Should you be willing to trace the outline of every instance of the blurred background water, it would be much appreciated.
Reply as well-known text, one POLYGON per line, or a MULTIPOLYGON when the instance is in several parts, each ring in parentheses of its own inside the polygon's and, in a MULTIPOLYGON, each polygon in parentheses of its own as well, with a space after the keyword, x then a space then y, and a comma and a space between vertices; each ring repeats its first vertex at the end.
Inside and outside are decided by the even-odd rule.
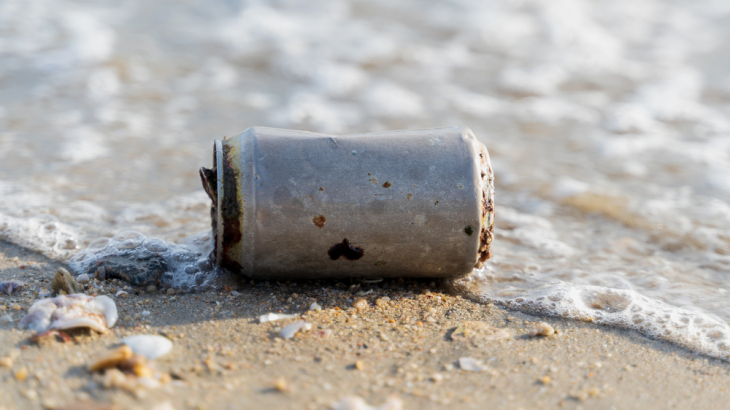
POLYGON ((212 162, 212 140, 237 134, 252 125, 341 133, 467 125, 490 148, 497 181, 497 228, 492 261, 473 281, 485 298, 529 311, 593 320, 634 329, 721 357, 729 357, 730 343, 726 321, 730 320, 730 106, 730 2, 719 0, 680 1, 577 0, 325 1, 144 1, 0 0, 0 238, 65 261, 98 237, 110 237, 131 229, 148 236, 179 242, 209 228, 208 204, 196 171, 212 162))

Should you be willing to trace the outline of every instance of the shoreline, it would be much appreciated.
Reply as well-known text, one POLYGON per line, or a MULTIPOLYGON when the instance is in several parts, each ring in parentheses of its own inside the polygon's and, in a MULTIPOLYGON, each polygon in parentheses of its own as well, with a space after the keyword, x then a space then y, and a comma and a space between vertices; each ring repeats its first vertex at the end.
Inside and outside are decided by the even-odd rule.
MULTIPOLYGON (((318 281, 283 284, 261 282, 254 284, 227 275, 220 279, 221 290, 175 295, 159 292, 131 294, 125 299, 114 298, 121 319, 107 335, 74 332, 72 342, 45 341, 39 345, 28 342, 32 332, 18 329, 14 322, 0 325, 0 357, 14 356, 12 368, 0 368, 2 409, 68 408, 81 402, 114 404, 119 409, 188 409, 289 408, 328 409, 344 396, 360 396, 370 405, 382 405, 393 393, 403 401, 403 409, 482 408, 486 405, 514 408, 724 408, 729 401, 730 363, 699 355, 662 341, 648 339, 636 332, 557 318, 534 316, 472 301, 456 294, 447 286, 427 281, 385 281, 374 285, 348 281, 318 281), (100 375, 91 375, 85 367, 92 357, 116 345, 122 338, 138 334, 163 334, 173 341, 173 351, 153 362, 157 372, 173 375, 173 381, 158 388, 141 392, 141 398, 122 390, 103 388, 100 375), (279 311, 298 314, 314 328, 291 339, 277 338, 278 330, 298 318, 258 324, 259 315, 279 311), (472 321, 509 332, 509 337, 493 340, 484 334, 454 339, 453 332, 472 321), (552 324, 558 334, 548 337, 529 337, 527 333, 541 322, 552 324), (487 364, 484 372, 461 371, 458 360, 467 357, 487 364), (351 306, 361 297, 369 302, 361 311, 351 306), (307 311, 313 300, 323 307, 321 311, 307 311), (26 369, 28 377, 16 380, 18 370, 26 369)), ((27 284, 20 292, 0 297, 0 315, 9 314, 17 322, 32 304, 40 288, 50 289, 50 281, 60 264, 31 251, 0 241, 0 280, 19 279, 27 284)))

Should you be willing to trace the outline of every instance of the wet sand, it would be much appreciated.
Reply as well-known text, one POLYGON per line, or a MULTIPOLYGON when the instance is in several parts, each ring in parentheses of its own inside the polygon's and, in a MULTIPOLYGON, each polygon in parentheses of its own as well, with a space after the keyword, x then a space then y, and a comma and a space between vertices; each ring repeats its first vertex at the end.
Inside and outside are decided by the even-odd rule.
POLYGON ((169 295, 164 291, 130 293, 126 299, 112 296, 125 284, 103 283, 103 290, 90 286, 88 293, 108 294, 116 301, 121 321, 106 335, 76 332, 69 343, 47 340, 38 345, 28 342, 32 332, 18 329, 16 324, 44 289, 49 290, 51 279, 61 264, 11 244, 0 242, 0 280, 19 279, 26 283, 22 291, 0 297, 0 357, 12 357, 12 367, 0 367, 0 409, 77 408, 157 409, 328 409, 345 396, 360 396, 372 405, 381 405, 392 395, 398 396, 406 409, 455 408, 523 408, 608 409, 725 408, 730 400, 730 364, 701 356, 664 342, 650 340, 634 332, 553 318, 536 317, 470 301, 449 284, 426 281, 385 281, 373 284, 351 281, 273 283, 243 281, 235 277, 222 278, 218 290, 195 294, 169 295), (156 372, 172 375, 172 381, 154 390, 140 390, 137 394, 102 387, 100 375, 85 370, 92 356, 117 345, 123 337, 139 334, 161 334, 173 340, 173 351, 153 362, 156 372), (312 330, 286 340, 277 336, 279 329, 299 319, 259 323, 258 316, 271 312, 296 313, 313 325, 312 330), (452 334, 462 323, 475 321, 509 332, 509 337, 493 341, 484 336, 452 338, 452 334), (457 361, 464 357, 479 359, 488 366, 483 372, 463 371, 457 361), (528 337, 529 331, 545 320, 558 331, 551 337, 528 337), (367 299, 367 307, 359 311, 351 306, 359 299, 367 299), (307 311, 314 300, 323 307, 321 311, 307 311))

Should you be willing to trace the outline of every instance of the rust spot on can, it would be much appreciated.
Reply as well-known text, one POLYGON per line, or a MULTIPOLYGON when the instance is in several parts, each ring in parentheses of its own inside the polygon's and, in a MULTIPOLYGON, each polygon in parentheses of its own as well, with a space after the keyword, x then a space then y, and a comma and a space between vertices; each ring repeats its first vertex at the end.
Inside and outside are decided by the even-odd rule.
POLYGON ((317 226, 321 230, 324 226, 326 222, 326 217, 322 215, 316 215, 312 220, 312 221, 316 227, 317 226))
POLYGON ((385 181, 382 186, 384 188, 388 188, 392 186, 392 185, 389 181, 385 181))
POLYGON ((319 191, 323 191, 325 190, 321 187, 319 187, 319 191))
POLYGON ((470 226, 467 226, 464 230, 465 233, 470 236, 474 233, 474 229, 470 226))
POLYGON ((408 193, 406 196, 407 201, 408 200, 411 200, 413 196, 413 194, 412 193, 408 193))
POLYGON ((329 249, 328 254, 332 260, 337 260, 342 256, 347 259, 352 261, 360 259, 364 254, 364 249, 355 246, 350 244, 347 238, 344 238, 342 242, 334 245, 329 249))
POLYGON ((375 263, 374 262, 374 266, 385 266, 387 263, 388 262, 384 260, 380 260, 375 263))

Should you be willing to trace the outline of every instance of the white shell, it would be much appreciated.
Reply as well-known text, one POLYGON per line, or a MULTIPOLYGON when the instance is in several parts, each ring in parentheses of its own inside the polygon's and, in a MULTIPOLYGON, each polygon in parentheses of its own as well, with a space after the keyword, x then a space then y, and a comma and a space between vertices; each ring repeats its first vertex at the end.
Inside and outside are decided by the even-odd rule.
POLYGON ((165 337, 154 335, 138 335, 125 338, 121 342, 129 346, 135 354, 141 355, 150 360, 157 358, 166 354, 171 350, 173 345, 171 341, 165 337))
POLYGON ((54 329, 59 330, 86 327, 102 333, 114 326, 118 318, 117 310, 113 301, 107 296, 92 297, 82 294, 73 294, 39 300, 32 305, 25 317, 20 320, 19 325, 24 328, 31 329, 37 332, 54 329))
POLYGON ((297 332, 302 331, 307 331, 311 329, 312 325, 305 321, 297 321, 287 326, 280 331, 279 335, 283 338, 288 339, 293 337, 297 332))

